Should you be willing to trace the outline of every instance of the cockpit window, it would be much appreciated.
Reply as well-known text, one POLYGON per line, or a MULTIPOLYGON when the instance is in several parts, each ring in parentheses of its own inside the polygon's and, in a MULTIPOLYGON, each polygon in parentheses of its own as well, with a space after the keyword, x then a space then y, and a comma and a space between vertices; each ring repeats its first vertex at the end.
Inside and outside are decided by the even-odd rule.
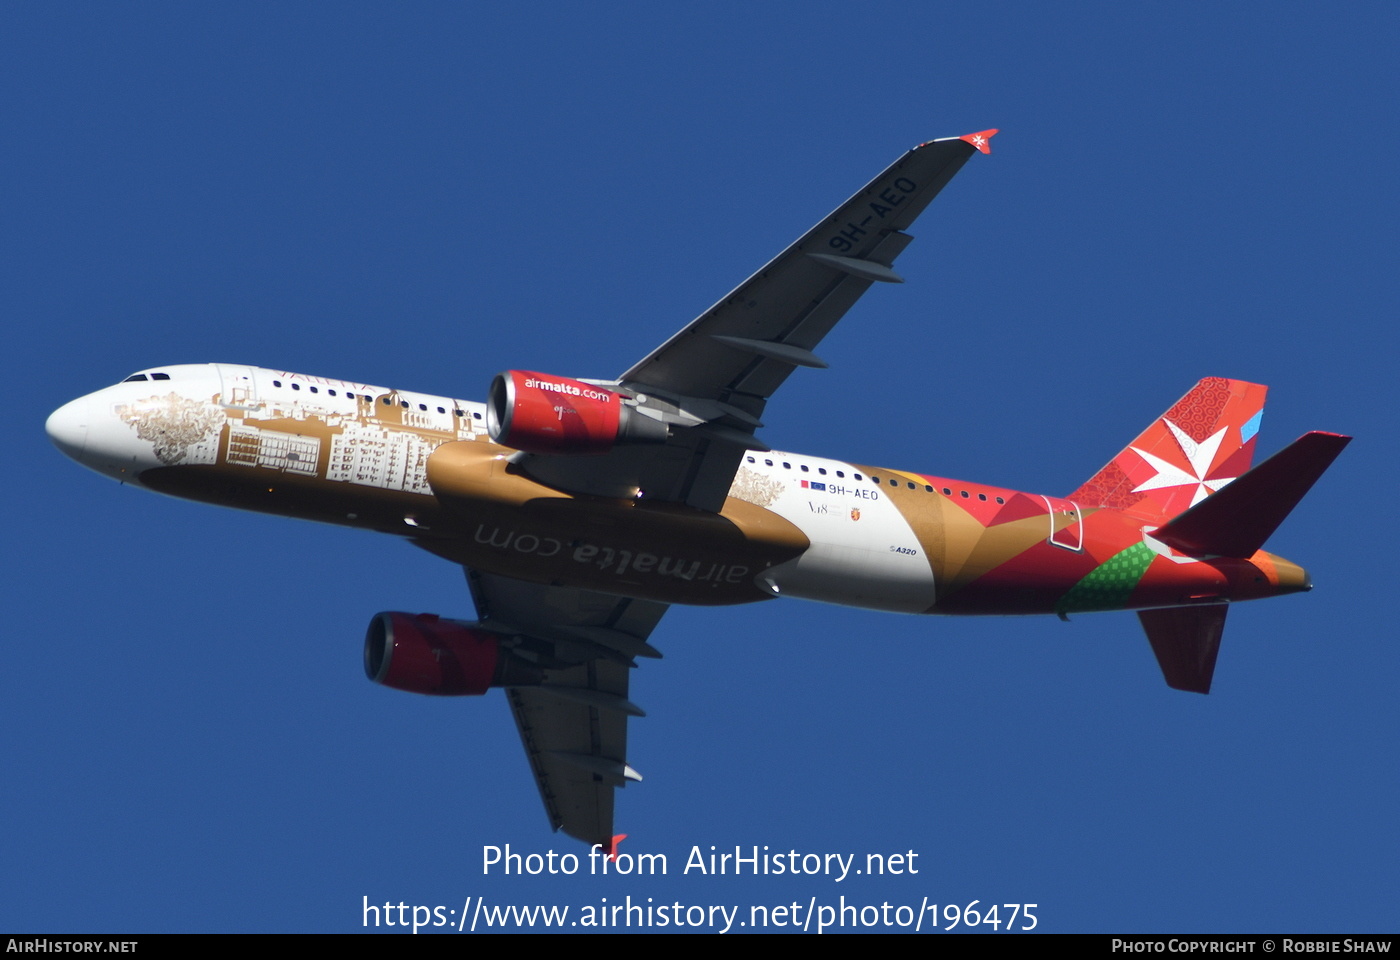
POLYGON ((166 381, 170 380, 170 376, 166 373, 161 372, 157 372, 150 375, 151 380, 156 381, 166 381))
POLYGON ((147 381, 148 379, 147 374, 135 374, 130 376, 121 382, 134 382, 147 381))

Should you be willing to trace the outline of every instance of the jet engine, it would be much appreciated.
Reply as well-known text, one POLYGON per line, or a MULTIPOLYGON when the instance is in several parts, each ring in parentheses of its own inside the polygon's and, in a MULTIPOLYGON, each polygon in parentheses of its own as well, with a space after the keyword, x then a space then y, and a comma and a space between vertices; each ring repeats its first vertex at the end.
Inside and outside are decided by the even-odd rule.
POLYGON ((487 415, 488 432, 493 442, 531 453, 589 455, 606 453, 619 443, 661 443, 668 438, 666 425, 638 412, 634 406, 624 403, 625 396, 599 386, 576 380, 526 371, 509 370, 497 375, 490 388, 487 415))
POLYGON ((365 635, 364 664, 367 677, 377 683, 404 691, 435 695, 482 695, 492 686, 537 684, 541 681, 537 672, 501 648, 498 636, 475 623, 441 618, 434 614, 412 614, 400 612, 382 612, 373 618, 365 635))

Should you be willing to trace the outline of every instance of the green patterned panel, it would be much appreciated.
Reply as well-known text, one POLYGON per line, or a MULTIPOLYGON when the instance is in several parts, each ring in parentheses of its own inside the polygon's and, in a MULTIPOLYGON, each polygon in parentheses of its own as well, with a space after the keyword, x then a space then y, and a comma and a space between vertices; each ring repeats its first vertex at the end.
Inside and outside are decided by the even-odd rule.
POLYGON ((1143 543, 1139 542, 1115 555, 1094 569, 1070 589, 1059 601, 1056 608, 1059 613, 1121 609, 1125 606, 1134 589, 1150 565, 1155 554, 1143 543))

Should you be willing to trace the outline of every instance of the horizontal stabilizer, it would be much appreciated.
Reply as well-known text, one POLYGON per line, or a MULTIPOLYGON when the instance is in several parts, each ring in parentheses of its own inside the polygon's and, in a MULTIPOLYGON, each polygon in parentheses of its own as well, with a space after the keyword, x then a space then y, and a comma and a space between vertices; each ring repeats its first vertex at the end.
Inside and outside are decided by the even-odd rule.
POLYGON ((1203 605, 1138 611, 1139 617, 1168 686, 1175 689, 1205 694, 1209 693, 1228 607, 1224 602, 1203 605))
POLYGON ((1310 432, 1220 490, 1179 515, 1153 533, 1153 538, 1187 554, 1247 558, 1253 556, 1349 442, 1350 437, 1325 432, 1310 432))

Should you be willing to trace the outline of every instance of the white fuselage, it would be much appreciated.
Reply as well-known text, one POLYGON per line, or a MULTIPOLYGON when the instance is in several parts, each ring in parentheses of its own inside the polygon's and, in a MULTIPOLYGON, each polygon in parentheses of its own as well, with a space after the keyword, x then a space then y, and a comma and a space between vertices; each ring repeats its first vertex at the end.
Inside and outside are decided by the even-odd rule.
MULTIPOLYGON (((143 482, 142 474, 171 467, 202 468, 226 482, 243 478, 252 486, 270 478, 322 484, 344 508, 334 515, 314 514, 312 518, 415 536, 429 507, 413 505, 418 498, 433 501, 426 461, 443 442, 485 439, 485 407, 481 403, 229 363, 155 367, 62 406, 47 419, 48 434, 63 452, 85 466, 120 481, 167 492, 168 488, 143 482), (353 507, 357 489, 379 505, 379 513, 353 507), (394 525, 383 522, 384 497, 393 497, 394 525)), ((910 523, 878 483, 850 463, 777 452, 747 454, 729 496, 774 513, 798 528, 810 543, 797 557, 746 574, 765 596, 789 596, 903 612, 924 612, 935 603, 934 575, 910 523)), ((214 497, 180 491, 179 495, 219 501, 214 497)), ((621 582, 615 592, 629 593, 621 582)))

